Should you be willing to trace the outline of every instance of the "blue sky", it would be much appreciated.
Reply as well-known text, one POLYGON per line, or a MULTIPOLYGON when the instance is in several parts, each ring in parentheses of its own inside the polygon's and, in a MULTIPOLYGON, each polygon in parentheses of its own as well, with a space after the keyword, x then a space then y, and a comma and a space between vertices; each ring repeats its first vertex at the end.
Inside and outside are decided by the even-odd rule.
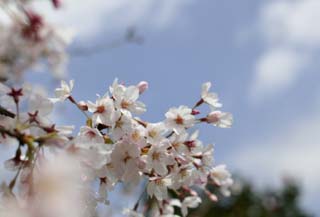
MULTIPOLYGON (((65 0, 65 6, 58 16, 52 15, 52 21, 73 27, 78 33, 74 47, 91 46, 102 43, 107 43, 122 36, 128 26, 135 26, 146 41, 143 45, 130 44, 85 57, 70 57, 68 77, 76 79, 75 96, 79 99, 94 100, 96 93, 103 94, 116 77, 129 84, 134 84, 142 80, 149 81, 150 88, 143 98, 148 107, 148 111, 143 117, 152 121, 162 120, 169 107, 183 104, 192 106, 199 96, 201 84, 206 81, 212 81, 214 90, 219 93, 225 111, 234 113, 235 124, 232 129, 215 129, 211 127, 201 127, 201 137, 206 143, 216 143, 216 159, 218 163, 226 163, 232 170, 240 172, 260 185, 280 185, 281 177, 288 174, 298 178, 303 184, 304 193, 303 204, 310 209, 319 214, 320 210, 316 203, 320 190, 319 160, 320 146, 320 97, 319 74, 320 28, 315 24, 320 15, 320 2, 316 0, 291 1, 287 0, 269 1, 244 0, 240 1, 228 0, 165 0, 161 1, 145 0, 130 1, 126 0, 111 1, 96 0, 79 3, 74 0, 65 0)), ((80 124, 81 113, 70 113, 71 122, 80 124)), ((45 13, 47 9, 42 8, 45 13)))

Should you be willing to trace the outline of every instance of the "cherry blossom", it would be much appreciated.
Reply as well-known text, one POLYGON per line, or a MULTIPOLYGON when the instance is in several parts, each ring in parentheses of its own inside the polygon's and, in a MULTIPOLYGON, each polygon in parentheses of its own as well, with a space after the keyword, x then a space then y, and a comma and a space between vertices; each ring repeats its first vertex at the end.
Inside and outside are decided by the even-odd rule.
POLYGON ((163 136, 167 130, 163 122, 158 122, 160 123, 148 123, 146 128, 146 132, 147 142, 151 144, 159 144, 163 138, 163 136))
POLYGON ((97 99, 96 103, 92 103, 90 100, 87 104, 89 112, 93 112, 92 119, 94 124, 103 124, 109 126, 114 126, 115 122, 119 119, 120 115, 120 112, 116 111, 115 109, 113 100, 107 95, 97 99))
POLYGON ((231 175, 226 169, 226 165, 219 165, 213 168, 212 169, 210 173, 210 177, 216 184, 220 186, 221 191, 225 196, 229 196, 230 195, 230 191, 229 189, 232 185, 233 184, 233 180, 231 179, 231 175))
POLYGON ((170 147, 170 143, 166 140, 165 140, 160 143, 156 145, 152 146, 148 152, 146 163, 147 167, 149 170, 153 169, 158 175, 163 176, 167 174, 168 172, 167 165, 172 165, 174 162, 173 156, 166 150, 170 147))
POLYGON ((147 187, 147 192, 150 197, 154 196, 157 200, 162 201, 162 200, 167 198, 168 196, 168 186, 170 186, 172 181, 169 177, 162 178, 160 177, 156 177, 151 179, 150 180, 147 187))
MULTIPOLYGON (((57 126, 49 119, 55 105, 52 99, 47 98, 45 94, 30 88, 10 88, 1 84, 2 94, 18 106, 23 100, 27 101, 28 106, 25 111, 17 110, 18 114, 16 118, 4 117, 3 123, 12 123, 4 128, 0 128, 2 136, 15 139, 21 143, 28 143, 27 150, 23 154, 19 145, 15 156, 6 162, 8 169, 12 168, 16 171, 22 169, 20 183, 24 190, 22 194, 27 195, 31 190, 30 182, 33 172, 30 166, 24 168, 25 164, 37 164, 38 150, 48 146, 52 150, 71 154, 78 162, 82 169, 81 180, 85 183, 91 183, 98 179, 99 183, 96 194, 85 191, 90 195, 90 204, 102 203, 109 205, 108 192, 113 190, 118 183, 128 183, 137 185, 141 180, 146 180, 146 191, 149 197, 155 197, 162 214, 155 214, 155 216, 175 216, 173 206, 181 207, 183 216, 187 215, 188 208, 194 208, 201 202, 192 188, 196 187, 202 189, 211 198, 218 198, 206 188, 206 184, 211 180, 218 186, 223 195, 228 196, 232 181, 230 173, 222 166, 214 167, 213 145, 204 145, 199 138, 199 130, 192 130, 196 124, 207 123, 222 127, 226 125, 230 126, 232 122, 230 117, 225 119, 219 114, 228 114, 216 110, 201 118, 197 119, 192 113, 192 109, 186 106, 173 107, 165 114, 166 118, 163 122, 151 123, 133 115, 136 111, 139 92, 136 86, 126 86, 122 84, 118 84, 116 80, 110 88, 111 96, 107 93, 102 97, 98 96, 95 102, 76 101, 72 95, 73 82, 68 83, 64 82, 56 90, 58 101, 69 101, 85 115, 86 125, 82 126, 76 136, 72 136, 75 130, 73 126, 57 126), (171 189, 185 195, 179 202, 170 199, 168 192, 171 189), (125 108, 118 102, 129 101, 130 106, 125 108), (22 128, 17 129, 17 122, 22 128)), ((127 215, 143 215, 135 210, 131 210, 127 215)), ((95 205, 89 207, 92 211, 95 205)))
POLYGON ((186 197, 183 201, 181 205, 181 211, 184 217, 186 217, 188 213, 188 208, 194 208, 198 207, 201 202, 201 198, 197 196, 189 196, 191 197, 186 197))
POLYGON ((136 145, 132 143, 127 143, 123 141, 119 141, 121 142, 116 143, 113 151, 111 157, 113 164, 116 165, 115 172, 118 178, 119 179, 126 182, 130 182, 131 181, 136 182, 138 181, 140 176, 139 172, 138 163, 138 159, 140 155, 140 151, 136 145))
POLYGON ((177 134, 183 133, 184 132, 186 128, 192 127, 195 123, 195 117, 191 114, 192 112, 192 110, 186 106, 181 106, 177 108, 176 107, 172 108, 165 114, 166 118, 167 118, 165 123, 166 123, 167 128, 171 129, 177 134))
POLYGON ((211 82, 207 82, 202 85, 201 99, 205 102, 210 106, 212 110, 215 110, 216 108, 220 108, 222 105, 219 101, 218 95, 215 93, 209 92, 211 86, 211 82))
POLYGON ((63 101, 69 97, 70 97, 72 89, 73 89, 74 85, 74 80, 70 80, 69 83, 69 84, 63 80, 61 82, 61 87, 57 88, 56 87, 55 94, 57 99, 61 101, 63 101))
POLYGON ((119 85, 116 79, 111 89, 110 90, 115 101, 115 105, 117 109, 121 110, 123 112, 129 111, 134 113, 136 114, 140 114, 146 111, 145 105, 141 102, 137 101, 140 92, 139 87, 135 86, 132 86, 126 87, 123 85, 119 85))
POLYGON ((214 111, 210 113, 209 113, 207 117, 206 118, 207 123, 214 124, 212 125, 217 126, 223 128, 230 128, 232 126, 233 120, 232 114, 224 112, 218 111, 214 111))

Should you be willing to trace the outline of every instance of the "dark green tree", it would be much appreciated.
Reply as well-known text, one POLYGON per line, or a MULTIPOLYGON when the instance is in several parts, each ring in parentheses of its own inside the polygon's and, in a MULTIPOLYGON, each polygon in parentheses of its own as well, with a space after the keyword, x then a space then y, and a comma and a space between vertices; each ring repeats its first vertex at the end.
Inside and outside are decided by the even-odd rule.
MULTIPOLYGON (((304 210, 300 206, 300 194, 301 192, 298 183, 292 180, 287 179, 283 182, 283 186, 279 189, 275 189, 257 190, 252 183, 245 181, 242 179, 237 178, 231 196, 227 198, 219 195, 220 200, 216 203, 211 201, 204 195, 202 196, 203 202, 198 208, 190 212, 189 216, 192 217, 262 217, 312 217, 313 215, 304 210)), ((215 192, 215 188, 212 186, 207 187, 211 192, 215 192)))

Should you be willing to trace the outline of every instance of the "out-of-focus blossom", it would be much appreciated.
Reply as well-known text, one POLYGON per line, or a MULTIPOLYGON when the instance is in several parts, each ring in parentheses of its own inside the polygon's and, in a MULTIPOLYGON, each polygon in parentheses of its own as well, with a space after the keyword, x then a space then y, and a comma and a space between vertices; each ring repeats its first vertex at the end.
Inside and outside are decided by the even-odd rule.
POLYGON ((183 201, 181 205, 181 211, 183 215, 183 217, 186 217, 188 214, 188 208, 197 208, 201 202, 202 201, 200 197, 196 196, 189 196, 191 197, 186 197, 183 201))
POLYGON ((70 80, 69 83, 69 84, 63 80, 62 80, 60 85, 62 85, 58 88, 56 88, 55 93, 56 99, 62 101, 66 100, 67 98, 71 96, 71 93, 74 86, 74 80, 70 80))
POLYGON ((232 178, 231 180, 231 175, 229 171, 227 170, 225 165, 219 165, 213 168, 212 169, 210 173, 210 178, 219 186, 220 186, 221 191, 225 196, 229 196, 230 194, 230 187, 232 186, 233 182, 232 178))

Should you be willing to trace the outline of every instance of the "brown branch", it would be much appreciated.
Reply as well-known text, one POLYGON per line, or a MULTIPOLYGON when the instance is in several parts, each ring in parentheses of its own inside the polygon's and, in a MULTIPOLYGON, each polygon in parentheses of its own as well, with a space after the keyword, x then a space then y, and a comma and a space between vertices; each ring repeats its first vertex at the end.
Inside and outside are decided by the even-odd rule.
POLYGON ((144 42, 144 38, 137 34, 137 30, 133 27, 131 27, 127 29, 126 33, 123 38, 118 39, 110 42, 108 43, 100 43, 95 45, 91 47, 80 47, 69 50, 71 57, 84 57, 100 53, 117 48, 124 45, 128 43, 142 44, 144 42))

